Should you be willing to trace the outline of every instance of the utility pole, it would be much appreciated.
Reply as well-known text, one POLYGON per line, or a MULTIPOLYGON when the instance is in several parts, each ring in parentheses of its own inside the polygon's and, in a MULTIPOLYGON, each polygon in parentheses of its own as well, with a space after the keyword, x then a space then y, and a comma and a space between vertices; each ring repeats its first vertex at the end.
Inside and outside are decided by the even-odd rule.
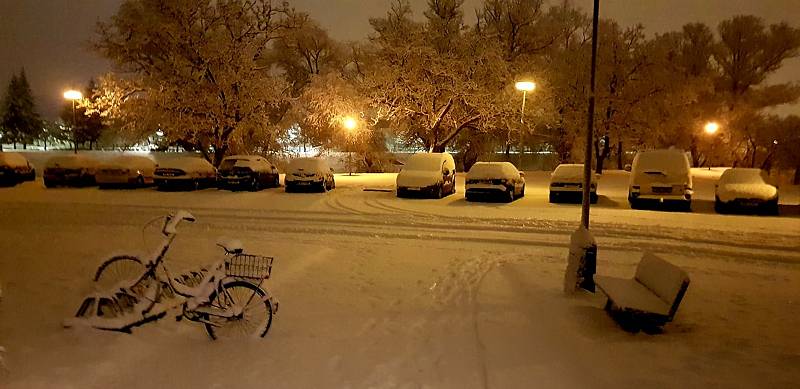
POLYGON ((570 245, 564 281, 564 292, 569 295, 576 292, 578 288, 591 292, 595 292, 595 285, 593 277, 596 272, 597 244, 589 229, 589 217, 591 200, 592 150, 594 120, 597 50, 599 14, 599 0, 594 0, 592 46, 590 89, 588 112, 582 192, 582 202, 581 225, 571 236, 570 245))

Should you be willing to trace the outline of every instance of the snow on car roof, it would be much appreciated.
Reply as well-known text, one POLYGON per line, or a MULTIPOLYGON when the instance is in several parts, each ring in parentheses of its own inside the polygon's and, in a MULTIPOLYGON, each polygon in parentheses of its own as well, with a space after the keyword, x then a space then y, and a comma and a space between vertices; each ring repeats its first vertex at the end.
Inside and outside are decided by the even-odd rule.
POLYGON ((67 155, 54 156, 46 162, 46 167, 75 168, 95 167, 99 164, 96 160, 88 156, 81 154, 71 154, 67 155))
POLYGON ((27 159, 21 154, 13 152, 0 152, 0 166, 19 167, 26 167, 28 163, 27 159))
POLYGON ((519 171, 511 162, 476 162, 471 168, 467 174, 467 179, 483 179, 506 178, 519 178, 519 171))
POLYGON ((410 156, 404 166, 403 170, 411 170, 434 171, 440 170, 442 167, 444 153, 418 153, 410 156))
POLYGON ((719 184, 737 183, 746 184, 762 184, 766 183, 763 178, 762 171, 761 169, 753 168, 732 168, 726 170, 720 177, 719 184))
POLYGON ((689 174, 690 165, 686 154, 682 150, 674 149, 660 149, 658 150, 650 150, 638 152, 634 159, 632 170, 632 174, 651 172, 660 172, 669 175, 678 175, 689 174))
POLYGON ((169 168, 182 170, 186 172, 193 171, 206 171, 215 169, 209 162, 202 158, 198 157, 176 157, 159 162, 158 167, 161 168, 169 168))
POLYGON ((324 170, 328 169, 327 163, 324 159, 320 158, 295 158, 289 162, 289 169, 294 171, 302 169, 302 170, 309 171, 318 169, 320 170, 324 170))
POLYGON ((153 169, 155 166, 155 162, 151 159, 147 157, 134 155, 122 155, 100 164, 100 168, 122 168, 145 169, 153 169))

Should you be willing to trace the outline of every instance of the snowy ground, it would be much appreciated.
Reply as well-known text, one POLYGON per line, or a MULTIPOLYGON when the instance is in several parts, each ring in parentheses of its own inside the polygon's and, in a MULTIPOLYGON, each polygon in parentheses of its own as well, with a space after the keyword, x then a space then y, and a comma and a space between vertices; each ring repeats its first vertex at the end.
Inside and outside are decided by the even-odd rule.
POLYGON ((564 297, 561 290, 569 234, 578 226, 579 206, 547 204, 546 173, 528 173, 527 196, 511 204, 476 204, 464 202, 462 180, 457 195, 441 200, 396 199, 392 193, 361 190, 392 188, 394 175, 337 176, 337 189, 327 194, 287 194, 277 188, 255 193, 211 190, 163 193, 153 190, 43 189, 40 181, 0 190, 0 283, 4 289, 0 307, 0 345, 4 346, 7 371, 0 374, 0 388, 254 387, 503 388, 647 387, 792 388, 800 381, 800 338, 796 334, 800 311, 800 188, 782 187, 782 217, 715 215, 712 208, 714 172, 696 172, 697 200, 692 213, 629 210, 625 199, 627 172, 608 172, 599 182, 600 203, 592 209, 592 227, 600 246, 598 273, 631 277, 642 250, 652 250, 688 270, 693 281, 675 320, 659 335, 624 333, 603 311, 603 296, 564 297), (281 300, 281 311, 265 339, 248 343, 209 341, 201 326, 166 319, 141 328, 132 335, 60 328, 62 319, 74 313, 98 263, 112 252, 144 252, 140 229, 147 220, 176 208, 190 209, 199 221, 183 229, 168 260, 178 268, 192 268, 212 262, 219 254, 214 244, 219 236, 240 238, 249 251, 278 257, 269 288, 281 300))

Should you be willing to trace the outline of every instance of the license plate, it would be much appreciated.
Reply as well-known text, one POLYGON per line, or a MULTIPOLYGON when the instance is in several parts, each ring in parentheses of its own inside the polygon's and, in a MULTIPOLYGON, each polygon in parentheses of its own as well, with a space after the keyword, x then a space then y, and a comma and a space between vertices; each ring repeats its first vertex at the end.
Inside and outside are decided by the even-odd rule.
POLYGON ((300 181, 296 184, 301 185, 308 185, 311 183, 307 181, 300 181))
POLYGON ((228 183, 233 185, 237 185, 241 182, 238 180, 228 180, 228 183))
POLYGON ((652 187, 653 194, 654 193, 671 193, 672 191, 672 187, 652 187))
POLYGON ((420 189, 420 187, 408 187, 407 190, 414 191, 419 191, 420 189))

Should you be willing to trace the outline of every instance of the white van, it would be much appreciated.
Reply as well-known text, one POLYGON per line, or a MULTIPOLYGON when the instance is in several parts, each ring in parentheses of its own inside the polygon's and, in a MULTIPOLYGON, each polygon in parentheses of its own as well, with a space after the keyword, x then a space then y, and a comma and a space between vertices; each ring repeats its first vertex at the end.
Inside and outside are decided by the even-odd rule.
POLYGON ((413 195, 440 198, 456 192, 455 182, 456 172, 454 159, 449 153, 419 153, 411 156, 397 176, 396 183, 398 197, 405 197, 413 195))
POLYGON ((667 203, 678 204, 686 210, 690 210, 693 191, 689 159, 684 151, 677 149, 660 149, 660 150, 639 151, 634 158, 630 175, 628 200, 632 208, 636 209, 641 207, 648 202, 659 205, 667 203))

